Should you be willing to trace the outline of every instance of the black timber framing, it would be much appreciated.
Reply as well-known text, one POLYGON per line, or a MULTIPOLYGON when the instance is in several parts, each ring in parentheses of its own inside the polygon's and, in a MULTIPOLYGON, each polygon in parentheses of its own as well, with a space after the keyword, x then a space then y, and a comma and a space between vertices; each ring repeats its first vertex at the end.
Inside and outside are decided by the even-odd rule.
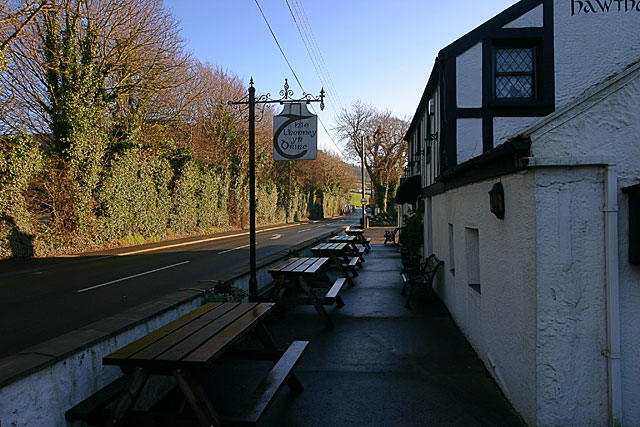
POLYGON ((444 172, 437 178, 437 182, 427 187, 422 189, 422 198, 432 197, 450 190, 461 186, 494 178, 527 169, 526 163, 521 160, 525 157, 529 157, 531 142, 529 139, 513 139, 479 156, 451 168, 444 172))
MULTIPOLYGON (((449 45, 440 51, 433 68, 426 87, 404 139, 409 142, 425 114, 429 102, 438 86, 440 90, 440 130, 439 141, 440 181, 446 180, 448 169, 457 168, 457 118, 475 118, 482 119, 483 152, 487 153, 494 149, 493 117, 532 117, 545 116, 555 110, 554 59, 553 0, 522 0, 449 45), (539 79, 536 83, 538 97, 534 100, 523 102, 494 102, 493 97, 494 43, 508 43, 509 39, 535 44, 537 56, 536 66, 539 79), (456 92, 456 57, 478 43, 482 43, 483 96, 482 107, 476 108, 458 108, 456 92), (502 28, 506 25, 543 4, 543 28, 502 28)), ((490 167, 490 163, 480 162, 485 167, 490 167)), ((437 183, 432 185, 434 189, 440 187, 437 183)))

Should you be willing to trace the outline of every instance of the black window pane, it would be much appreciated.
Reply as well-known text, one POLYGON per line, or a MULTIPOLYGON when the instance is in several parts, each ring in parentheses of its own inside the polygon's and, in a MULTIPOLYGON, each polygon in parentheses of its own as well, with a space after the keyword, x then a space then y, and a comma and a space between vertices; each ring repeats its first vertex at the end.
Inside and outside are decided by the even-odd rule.
POLYGON ((496 76, 496 98, 509 99, 507 98, 531 99, 533 94, 532 75, 518 75, 514 76, 496 76))
POLYGON ((533 51, 530 49, 496 49, 496 71, 499 73, 533 73, 533 51))

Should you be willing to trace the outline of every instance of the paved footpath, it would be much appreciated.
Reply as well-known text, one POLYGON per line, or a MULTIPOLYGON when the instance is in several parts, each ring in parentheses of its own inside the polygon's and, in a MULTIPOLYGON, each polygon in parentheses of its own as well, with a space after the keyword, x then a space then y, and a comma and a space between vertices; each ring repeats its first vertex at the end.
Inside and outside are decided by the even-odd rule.
MULTIPOLYGON (((442 304, 436 297, 416 294, 410 310, 403 306, 400 256, 396 248, 375 244, 357 278, 355 287, 342 290, 345 307, 327 307, 336 327, 327 330, 312 306, 302 306, 288 311, 283 319, 271 321, 269 327, 274 339, 282 345, 296 339, 310 340, 310 344, 296 371, 305 387, 304 393, 295 395, 286 386, 265 416, 260 426, 403 426, 520 426, 524 424, 506 400, 442 304)), ((225 369, 231 375, 238 375, 239 369, 225 369)), ((225 396, 233 396, 232 390, 224 389, 225 396)), ((228 399, 230 411, 236 399, 228 399)), ((221 380, 219 371, 215 379, 221 380)))

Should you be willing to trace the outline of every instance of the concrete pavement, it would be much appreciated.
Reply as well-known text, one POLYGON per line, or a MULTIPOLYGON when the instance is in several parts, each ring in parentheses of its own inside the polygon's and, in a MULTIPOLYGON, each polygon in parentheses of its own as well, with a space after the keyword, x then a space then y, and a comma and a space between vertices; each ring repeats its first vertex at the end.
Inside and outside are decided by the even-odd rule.
MULTIPOLYGON (((345 288, 341 294, 345 303, 344 307, 329 306, 328 311, 337 326, 327 329, 311 305, 289 310, 283 319, 270 321, 269 328, 275 340, 283 346, 296 339, 310 340, 310 344, 296 371, 306 389, 300 394, 291 393, 286 386, 265 415, 262 426, 485 426, 519 426, 524 424, 508 403, 440 301, 434 296, 416 294, 410 310, 403 307, 400 255, 396 248, 376 244, 369 253, 353 288, 345 288)), ((237 394, 252 389, 250 384, 233 391, 239 375, 259 379, 260 369, 269 370, 269 364, 259 368, 255 362, 226 361, 213 371, 217 387, 210 388, 214 402, 224 402, 224 410, 232 412, 238 403, 237 394), (219 387, 225 376, 229 378, 229 387, 219 387)))

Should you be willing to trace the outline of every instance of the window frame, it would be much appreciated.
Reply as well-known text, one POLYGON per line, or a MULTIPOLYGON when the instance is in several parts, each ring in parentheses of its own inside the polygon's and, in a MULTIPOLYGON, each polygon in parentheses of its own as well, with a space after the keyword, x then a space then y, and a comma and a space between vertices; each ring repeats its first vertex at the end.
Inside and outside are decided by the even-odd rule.
MULTIPOLYGON (((492 107, 511 107, 515 106, 530 107, 537 107, 546 104, 543 86, 545 75, 544 63, 543 38, 518 38, 508 39, 500 38, 491 40, 491 49, 490 56, 491 60, 490 77, 490 88, 491 92, 489 105, 492 107), (496 81, 498 76, 505 75, 522 75, 527 73, 498 73, 496 67, 496 57, 498 49, 531 49, 533 57, 532 62, 533 67, 532 74, 532 98, 498 98, 496 95, 496 81)), ((547 76, 547 78, 553 78, 553 76, 547 76)))
POLYGON ((539 72, 537 65, 537 50, 535 45, 533 46, 523 46, 517 47, 511 46, 507 47, 501 46, 495 46, 493 50, 493 62, 494 66, 493 81, 493 98, 500 101, 508 100, 523 101, 531 101, 536 99, 538 92, 537 75, 539 72), (497 62, 498 58, 498 51, 517 50, 529 50, 531 53, 531 70, 528 72, 504 72, 498 71, 498 66, 497 62), (497 92, 498 88, 497 83, 499 77, 509 77, 513 76, 531 76, 531 97, 498 97, 497 92))

